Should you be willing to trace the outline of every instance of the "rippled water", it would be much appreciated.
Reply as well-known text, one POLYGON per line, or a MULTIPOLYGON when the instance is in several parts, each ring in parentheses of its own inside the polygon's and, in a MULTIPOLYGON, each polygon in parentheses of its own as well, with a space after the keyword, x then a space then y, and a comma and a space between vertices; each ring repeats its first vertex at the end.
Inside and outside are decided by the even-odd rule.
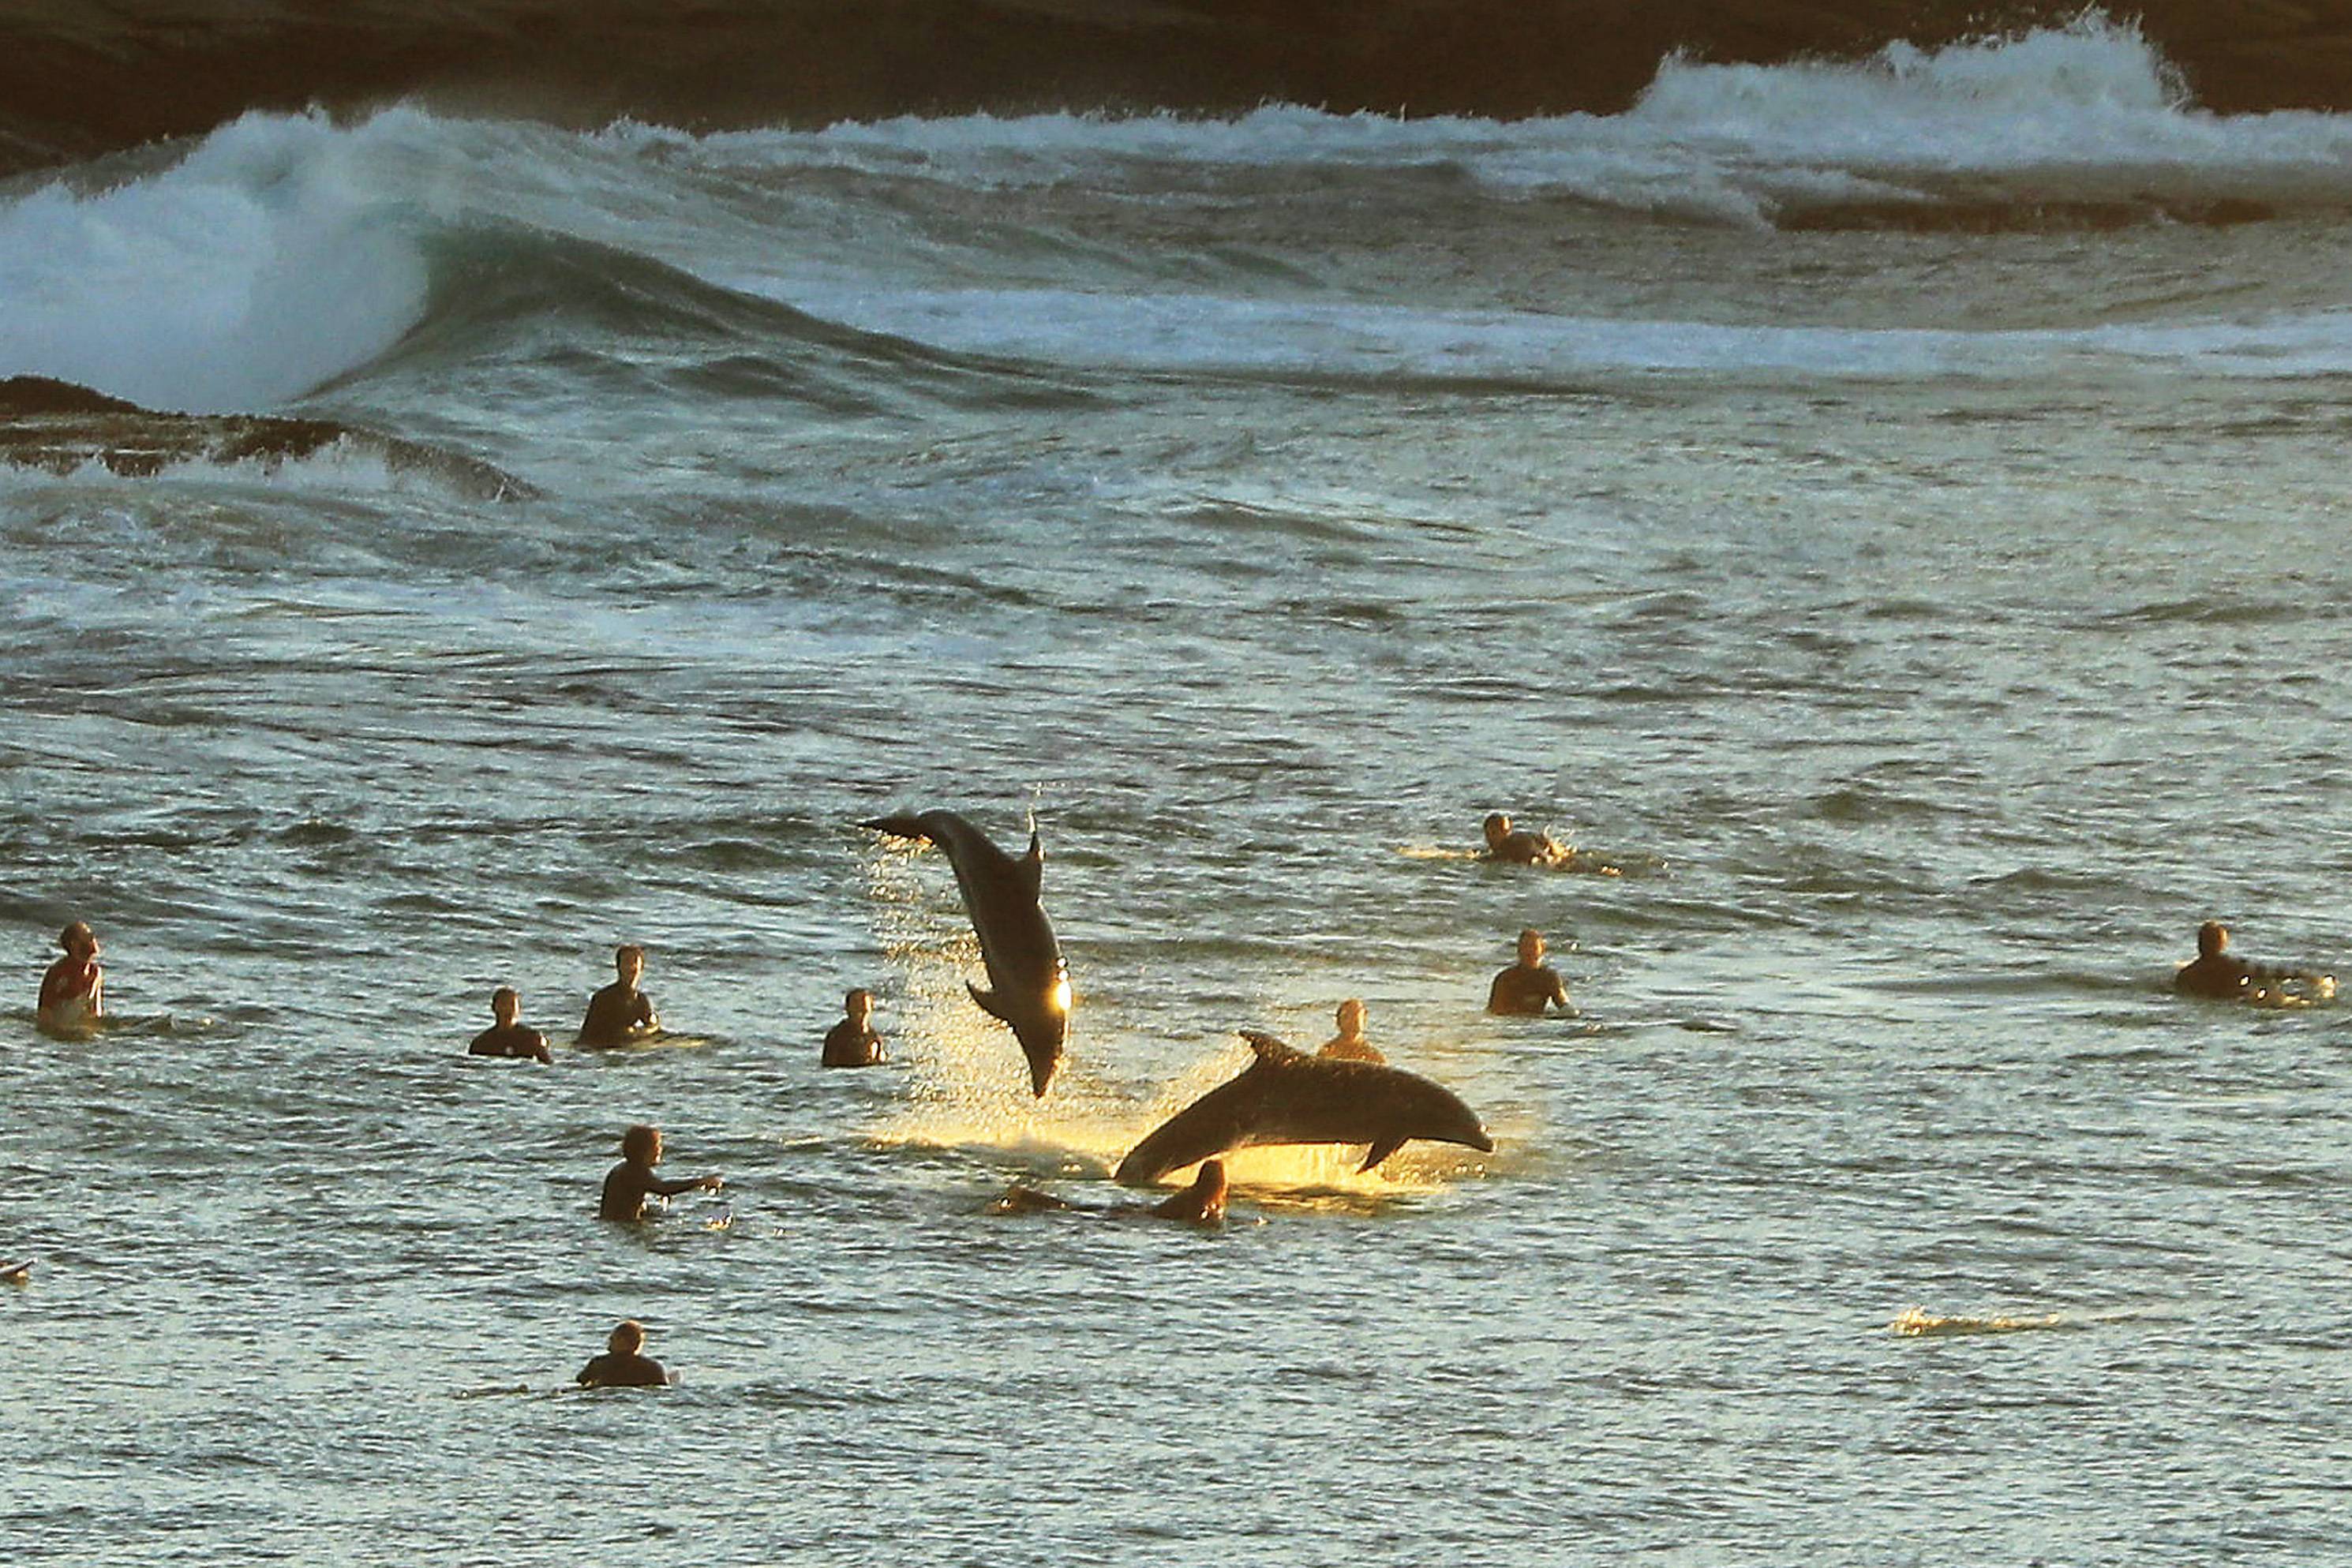
MULTIPOLYGON (((2209 915, 2256 954, 2330 964, 2346 950, 2340 719, 2352 634, 2336 535, 2346 349, 2339 203, 2280 148, 2335 145, 2324 116, 2222 122, 2130 92, 2090 109, 2203 153, 2168 185, 2095 146, 2069 178, 2133 214, 2051 208, 2048 158, 1949 160, 1946 102, 1907 131, 1910 195, 1853 221, 1855 184, 1895 178, 1875 85, 1842 147, 1731 130, 1745 78, 1688 80, 1622 121, 1439 128, 1277 113, 1234 124, 946 121, 701 141, 635 127, 593 137, 399 111, 361 125, 252 120, 83 203, 16 188, 9 363, 174 408, 296 408, 499 465, 542 493, 509 500, 352 448, 305 463, 0 478, 3 909, 17 936, 4 1251, 41 1260, 0 1301, 25 1369, 0 1495, 30 1551, 60 1561, 546 1562, 989 1561, 2329 1562, 2343 1536, 2341 1016, 2185 1005, 2164 984, 2209 915), (1493 1156, 1424 1144, 1360 1177, 1349 1151, 1247 1153, 1223 1229, 983 1210, 1014 1179, 1109 1208, 1117 1158, 1164 1114, 1242 1066, 1241 1027, 1314 1045, 1351 995, 1391 1061, 1456 1089, 1498 1138, 1493 1156), (882 809, 950 805, 1012 843, 1034 812, 1079 1003, 1066 1074, 1034 1104, 1013 1043, 961 995, 978 957, 943 857, 891 848, 853 824, 882 809), (641 941, 672 1043, 531 1066, 463 1056, 499 983, 561 1043, 619 941, 641 941), (58 925, 96 925, 121 1028, 83 1045, 37 1035, 29 998, 58 925), (661 1124, 671 1173, 728 1176, 640 1230, 591 1218, 622 1127, 661 1124), (1484 988, 1523 925, 1550 935, 1579 1016, 1489 1019, 1484 988), (1616 859, 1619 878, 1499 869, 1465 857, 1492 809, 1616 859), (683 1381, 657 1396, 563 1388, 625 1315, 683 1381), (816 1043, 852 984, 877 990, 891 1067, 821 1073, 816 1043), (2162 215, 2258 174, 2297 210, 2236 227, 2162 215), (1805 222, 1750 221, 1806 184, 1805 222)), ((2105 33, 2097 57, 2128 85, 2147 60, 2105 33)))

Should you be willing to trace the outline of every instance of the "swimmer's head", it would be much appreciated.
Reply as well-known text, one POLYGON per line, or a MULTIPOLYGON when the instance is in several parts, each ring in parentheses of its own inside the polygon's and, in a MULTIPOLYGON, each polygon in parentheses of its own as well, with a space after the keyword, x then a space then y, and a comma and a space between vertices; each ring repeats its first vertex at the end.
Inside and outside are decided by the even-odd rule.
POLYGON ((1359 998, 1349 998, 1339 1004, 1336 1013, 1336 1022, 1340 1034, 1347 1038, 1355 1038, 1362 1035, 1366 1016, 1365 1003, 1359 998))
POLYGON ((2200 925, 2198 933, 2198 945, 2200 956, 2205 957, 2216 956, 2228 946, 2229 935, 2225 926, 2221 922, 2209 920, 2200 925))
POLYGON ((95 956, 99 950, 99 943, 92 929, 87 923, 76 921, 65 925, 60 934, 58 944, 67 954, 78 956, 95 956))
POLYGON ((495 989, 490 999, 494 1018, 500 1026, 510 1026, 518 1019, 520 1009, 520 998, 516 990, 509 986, 495 989))
POLYGON ((871 992, 864 988, 853 988, 846 993, 845 999, 845 1013, 849 1019, 863 1023, 871 1014, 876 1001, 871 992))
POLYGON ((623 1136, 622 1150, 625 1158, 639 1164, 651 1165, 658 1163, 662 1153, 662 1135, 658 1128, 648 1124, 635 1124, 626 1129, 623 1136))
POLYGON ((1489 814, 1484 819, 1483 829, 1485 841, 1489 849, 1499 847, 1509 835, 1512 830, 1511 819, 1506 814, 1497 812, 1489 814))
POLYGON ((1517 938, 1517 950, 1519 963, 1531 967, 1540 964, 1547 949, 1542 936, 1534 928, 1523 928, 1517 938))
POLYGON ((616 972, 620 979, 633 986, 643 972, 645 958, 644 948, 635 945, 623 945, 615 949, 614 957, 616 972))
POLYGON ((619 1355, 633 1355, 641 1352, 645 1340, 645 1328, 636 1320, 625 1320, 614 1327, 608 1339, 608 1349, 612 1354, 619 1355))

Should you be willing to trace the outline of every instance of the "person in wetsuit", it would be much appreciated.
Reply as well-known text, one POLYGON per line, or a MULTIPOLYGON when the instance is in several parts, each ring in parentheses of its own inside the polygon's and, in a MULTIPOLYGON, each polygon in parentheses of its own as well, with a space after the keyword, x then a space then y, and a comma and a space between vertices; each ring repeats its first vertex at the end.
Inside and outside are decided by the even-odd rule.
POLYGON ((1485 846, 1484 858, 1499 862, 1537 865, 1554 865, 1569 860, 1571 852, 1542 832, 1530 830, 1515 830, 1508 815, 1498 812, 1486 815, 1482 825, 1485 846))
POLYGON ((64 954, 47 969, 39 988, 37 1019, 42 1030, 58 1034, 84 1034, 95 1029, 103 1015, 103 972, 98 962, 100 945, 90 925, 77 920, 64 927, 58 941, 64 954))
POLYGON ((1497 973, 1491 983, 1486 1012, 1501 1015, 1531 1016, 1543 1014, 1550 1005, 1568 1009, 1570 1005, 1559 972, 1544 963, 1545 946, 1543 936, 1533 928, 1524 928, 1517 938, 1517 963, 1497 973))
POLYGON ((1360 999, 1350 998, 1339 1004, 1336 1011, 1337 1034, 1319 1048, 1318 1057, 1367 1062, 1385 1066, 1385 1057, 1366 1040, 1364 1034, 1366 1006, 1360 999))
POLYGON ((578 1374, 575 1382, 583 1386, 667 1386, 673 1380, 659 1363, 641 1354, 646 1333, 642 1324, 633 1319, 620 1322, 609 1336, 607 1352, 593 1358, 578 1374))
POLYGON ((2279 981, 2298 982, 2305 989, 2298 994, 2301 999, 2326 999, 2334 996, 2334 977, 2290 967, 2243 960, 2228 952, 2229 932, 2221 922, 2208 920, 2198 930, 2198 956, 2177 969, 2172 983, 2177 991, 2207 998, 2279 1001, 2284 994, 2278 988, 2279 981))
POLYGON ((500 987, 492 993, 491 1002, 495 1022, 493 1027, 477 1035, 468 1046, 468 1054, 479 1056, 530 1059, 551 1064, 551 1053, 543 1033, 519 1022, 520 998, 513 988, 500 987))
POLYGON ((622 1144, 624 1159, 608 1172, 603 1186, 598 1214, 603 1219, 633 1222, 643 1219, 648 1197, 668 1197, 692 1189, 718 1190, 724 1182, 718 1175, 672 1181, 658 1176, 654 1173, 663 1155, 662 1134, 657 1128, 644 1124, 626 1128, 622 1144))
POLYGON ((869 990, 858 988, 848 991, 845 999, 845 1017, 824 1035, 820 1063, 827 1067, 862 1067, 878 1064, 885 1061, 882 1039, 870 1023, 875 1000, 869 990))
POLYGON ((1229 1184, 1223 1160, 1212 1158, 1203 1162, 1189 1187, 1158 1203, 1146 1206, 1126 1206, 1111 1208, 1084 1207, 1018 1182, 989 1205, 989 1212, 996 1214, 1024 1214, 1073 1210, 1115 1218, 1160 1218, 1205 1226, 1221 1224, 1226 1217, 1229 1184))
POLYGON ((578 1044, 588 1047, 611 1047, 628 1043, 657 1031, 660 1023, 649 998, 636 988, 646 961, 642 947, 626 944, 615 949, 616 981, 593 993, 579 1031, 578 1044))

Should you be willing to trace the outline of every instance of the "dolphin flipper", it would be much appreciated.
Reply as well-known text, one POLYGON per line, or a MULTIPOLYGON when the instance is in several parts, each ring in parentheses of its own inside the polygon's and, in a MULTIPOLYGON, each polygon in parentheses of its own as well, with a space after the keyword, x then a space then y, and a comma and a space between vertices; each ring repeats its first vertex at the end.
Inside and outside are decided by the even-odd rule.
POLYGON ((1370 1146, 1363 1161, 1357 1168, 1359 1174, 1371 1170, 1398 1151, 1408 1139, 1404 1134, 1378 1139, 1370 1146))

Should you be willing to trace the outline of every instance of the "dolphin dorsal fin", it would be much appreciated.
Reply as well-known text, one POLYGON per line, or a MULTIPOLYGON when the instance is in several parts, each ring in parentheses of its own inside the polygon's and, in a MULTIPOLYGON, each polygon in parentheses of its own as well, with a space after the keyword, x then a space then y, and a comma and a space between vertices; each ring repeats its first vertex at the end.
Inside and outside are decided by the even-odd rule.
POLYGON ((1307 1060, 1305 1054, 1276 1037, 1256 1030, 1244 1030, 1236 1032, 1249 1044, 1255 1055, 1255 1066, 1279 1067, 1307 1060))

